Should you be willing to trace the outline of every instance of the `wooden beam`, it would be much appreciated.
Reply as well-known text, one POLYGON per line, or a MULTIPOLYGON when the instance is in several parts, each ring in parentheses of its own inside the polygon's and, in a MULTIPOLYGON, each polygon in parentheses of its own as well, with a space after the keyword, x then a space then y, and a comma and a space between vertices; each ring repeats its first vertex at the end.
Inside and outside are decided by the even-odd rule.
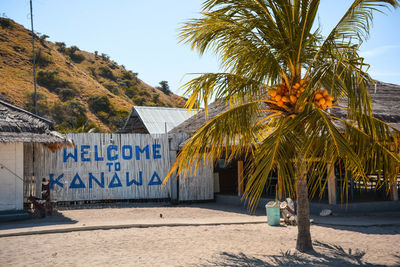
POLYGON ((238 180, 238 196, 243 196, 244 188, 244 175, 243 162, 244 161, 240 160, 237 162, 238 172, 238 176, 237 174, 238 180))
POLYGON ((397 182, 397 178, 395 183, 393 183, 393 184, 390 188, 390 199, 393 201, 398 201, 399 199, 398 191, 397 182))
POLYGON ((336 199, 336 180, 334 168, 335 167, 330 164, 329 163, 327 167, 328 173, 327 177, 328 181, 328 194, 329 204, 337 204, 336 199))

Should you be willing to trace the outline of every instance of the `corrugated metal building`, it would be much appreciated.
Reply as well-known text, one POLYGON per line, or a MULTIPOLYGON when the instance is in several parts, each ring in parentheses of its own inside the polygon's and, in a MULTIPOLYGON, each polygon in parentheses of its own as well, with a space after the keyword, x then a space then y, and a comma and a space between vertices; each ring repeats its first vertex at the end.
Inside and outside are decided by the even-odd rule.
POLYGON ((192 111, 188 112, 188 110, 183 108, 152 107, 146 106, 134 106, 131 111, 129 116, 123 128, 118 131, 118 133, 135 133, 156 134, 160 134, 168 132, 186 120, 190 118, 195 115, 196 111, 192 111))

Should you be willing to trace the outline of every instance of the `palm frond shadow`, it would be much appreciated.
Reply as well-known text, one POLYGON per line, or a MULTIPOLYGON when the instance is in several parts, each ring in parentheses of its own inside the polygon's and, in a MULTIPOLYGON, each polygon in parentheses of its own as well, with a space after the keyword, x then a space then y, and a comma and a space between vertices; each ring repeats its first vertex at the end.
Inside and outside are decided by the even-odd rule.
MULTIPOLYGON (((357 249, 348 249, 347 251, 339 245, 324 243, 317 241, 313 242, 313 243, 316 252, 306 254, 295 252, 289 250, 285 252, 282 251, 280 255, 263 255, 259 257, 251 256, 241 253, 236 254, 227 252, 221 252, 217 261, 211 261, 197 266, 230 266, 234 267, 245 266, 264 266, 268 267, 283 266, 369 266, 373 267, 378 266, 385 266, 366 262, 363 258, 367 252, 357 249)), ((400 256, 392 255, 399 260, 400 260, 400 256)))

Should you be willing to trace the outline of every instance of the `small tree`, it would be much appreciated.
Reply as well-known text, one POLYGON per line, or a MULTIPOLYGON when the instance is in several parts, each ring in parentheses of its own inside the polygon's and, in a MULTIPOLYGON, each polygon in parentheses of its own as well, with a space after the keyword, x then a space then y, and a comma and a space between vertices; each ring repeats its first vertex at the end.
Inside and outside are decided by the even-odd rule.
POLYGON ((58 49, 57 50, 62 53, 65 53, 66 49, 67 48, 65 43, 63 42, 58 42, 54 43, 58 46, 58 49))
POLYGON ((168 84, 168 81, 163 81, 159 82, 159 84, 161 86, 157 86, 156 88, 162 91, 164 94, 169 95, 171 93, 170 88, 168 84))
POLYGON ((39 40, 42 45, 43 46, 47 48, 48 46, 46 44, 46 39, 50 37, 49 36, 45 34, 44 34, 40 36, 39 39, 39 40))

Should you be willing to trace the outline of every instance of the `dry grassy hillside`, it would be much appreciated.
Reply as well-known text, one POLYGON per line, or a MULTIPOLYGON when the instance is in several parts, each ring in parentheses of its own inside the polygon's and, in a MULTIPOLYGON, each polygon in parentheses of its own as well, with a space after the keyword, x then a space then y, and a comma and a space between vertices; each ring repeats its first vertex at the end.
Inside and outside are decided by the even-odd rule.
MULTIPOLYGON (((82 51, 76 46, 66 47, 64 43, 58 42, 54 43, 46 41, 47 35, 35 36, 35 56, 37 64, 38 102, 39 115, 55 120, 57 129, 64 132, 75 131, 86 131, 93 128, 101 129, 103 131, 114 131, 121 126, 133 105, 182 107, 185 101, 182 97, 176 95, 165 89, 151 87, 136 77, 137 73, 127 70, 110 59, 107 55, 82 51)), ((32 75, 33 68, 32 55, 31 34, 29 30, 7 18, 0 18, 0 98, 1 98, 27 110, 34 111, 33 98, 34 89, 32 75)))

